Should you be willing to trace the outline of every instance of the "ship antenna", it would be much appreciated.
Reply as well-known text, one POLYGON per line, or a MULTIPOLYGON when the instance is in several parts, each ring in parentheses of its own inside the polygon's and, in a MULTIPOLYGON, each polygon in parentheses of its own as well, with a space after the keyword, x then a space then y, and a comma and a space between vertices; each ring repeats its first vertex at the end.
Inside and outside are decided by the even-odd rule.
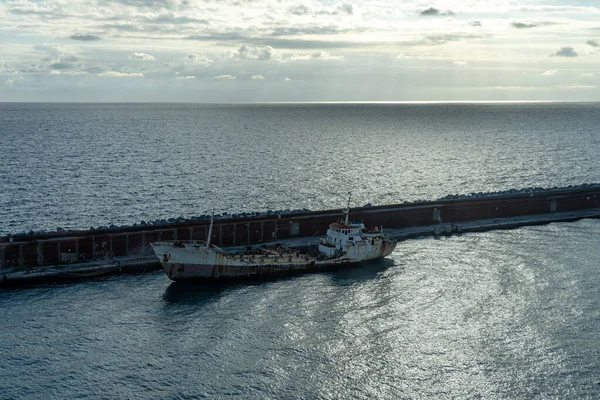
POLYGON ((206 247, 209 248, 210 246, 211 239, 212 235, 213 224, 214 220, 214 209, 213 209, 211 217, 209 229, 208 233, 208 237, 206 243, 206 247))
POLYGON ((347 208, 346 212, 345 225, 348 226, 349 222, 350 203, 351 199, 351 192, 349 192, 349 196, 347 208))

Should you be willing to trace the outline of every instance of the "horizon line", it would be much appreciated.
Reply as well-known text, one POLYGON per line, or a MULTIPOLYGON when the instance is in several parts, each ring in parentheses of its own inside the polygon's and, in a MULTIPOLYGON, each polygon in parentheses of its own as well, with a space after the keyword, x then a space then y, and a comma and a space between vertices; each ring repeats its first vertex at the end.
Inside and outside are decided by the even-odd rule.
POLYGON ((600 101, 580 100, 430 100, 376 101, 345 101, 340 101, 230 101, 199 102, 179 101, 0 101, 0 104, 208 104, 217 104, 221 105, 232 104, 230 105, 241 104, 245 105, 252 104, 491 104, 498 103, 502 104, 513 103, 600 103, 600 101))

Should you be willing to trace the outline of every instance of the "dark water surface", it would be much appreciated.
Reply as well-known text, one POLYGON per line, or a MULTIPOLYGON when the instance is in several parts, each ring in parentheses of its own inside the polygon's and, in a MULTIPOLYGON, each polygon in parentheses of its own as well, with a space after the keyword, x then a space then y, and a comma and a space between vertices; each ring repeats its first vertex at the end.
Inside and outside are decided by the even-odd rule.
MULTIPOLYGON (((402 242, 388 259, 339 272, 299 276, 281 280, 216 286, 173 284, 161 273, 118 276, 75 283, 0 290, 0 399, 130 398, 135 399, 250 398, 515 399, 599 399, 600 391, 600 219, 464 235, 441 239, 426 238, 402 242)), ((564 186, 600 181, 600 104, 177 105, 93 104, 0 104, 2 152, 0 159, 0 234, 45 229, 78 228, 202 214, 213 208, 220 212, 337 208, 345 204, 347 190, 352 190, 356 205, 397 203, 404 200, 433 199, 455 193, 486 192, 515 188, 564 186)))
POLYGON ((403 242, 388 260, 333 273, 306 275, 269 282, 215 286, 172 283, 161 273, 112 277, 78 284, 64 284, 0 291, 0 304, 3 314, 0 332, 0 398, 80 398, 308 398, 507 399, 511 398, 596 399, 600 396, 600 248, 599 244, 600 220, 582 221, 458 236, 444 239, 425 238, 403 242))
POLYGON ((214 208, 217 213, 308 208, 314 210, 338 208, 346 203, 348 190, 353 192, 354 204, 389 204, 418 199, 432 200, 449 194, 496 191, 516 188, 561 186, 600 182, 600 104, 595 103, 569 104, 292 104, 270 105, 105 104, 0 104, 0 134, 3 140, 0 161, 0 234, 45 230, 108 226, 206 214, 214 208))

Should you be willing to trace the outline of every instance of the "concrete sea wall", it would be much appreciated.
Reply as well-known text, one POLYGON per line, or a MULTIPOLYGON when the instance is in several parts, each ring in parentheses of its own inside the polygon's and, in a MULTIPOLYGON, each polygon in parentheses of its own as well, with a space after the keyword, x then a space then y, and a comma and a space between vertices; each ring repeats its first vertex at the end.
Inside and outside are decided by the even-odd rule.
MULTIPOLYGON (((207 240, 209 216, 201 216, 189 219, 163 220, 126 227, 105 227, 81 231, 33 232, 0 237, 0 283, 85 277, 107 273, 148 271, 159 267, 148 244, 161 240, 207 240)), ((541 215, 544 221, 552 222, 552 214, 556 214, 556 220, 562 220, 564 213, 570 211, 600 209, 600 184, 586 184, 573 187, 545 189, 533 188, 493 193, 475 193, 467 195, 451 195, 437 200, 377 206, 368 205, 351 209, 351 218, 364 221, 367 226, 380 225, 387 229, 427 228, 415 230, 425 232, 446 232, 468 221, 489 220, 541 215)), ((298 210, 234 215, 219 215, 214 222, 212 242, 222 247, 251 245, 295 238, 306 238, 324 235, 330 223, 344 216, 343 208, 319 211, 298 210)), ((536 218, 527 218, 518 224, 536 223, 536 218)), ((593 214, 580 214, 585 217, 593 214)), ((490 230, 493 223, 487 225, 490 230)))

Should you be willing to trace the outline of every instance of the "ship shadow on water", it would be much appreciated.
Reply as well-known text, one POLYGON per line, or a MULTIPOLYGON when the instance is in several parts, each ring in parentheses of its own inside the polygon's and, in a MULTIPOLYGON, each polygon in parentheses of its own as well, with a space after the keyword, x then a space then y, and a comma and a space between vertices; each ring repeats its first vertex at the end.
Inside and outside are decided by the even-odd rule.
POLYGON ((209 303, 216 300, 227 293, 251 284, 250 282, 239 282, 225 281, 223 282, 172 282, 166 289, 163 295, 163 301, 167 303, 180 304, 184 303, 201 305, 209 303))
POLYGON ((238 290, 281 282, 289 282, 304 277, 322 275, 328 277, 332 284, 344 286, 376 279, 391 267, 397 264, 394 260, 386 258, 361 263, 356 265, 318 272, 302 273, 277 277, 269 277, 262 279, 253 279, 234 281, 208 282, 172 282, 166 289, 163 295, 164 303, 181 304, 194 304, 199 305, 211 303, 226 294, 238 290))

